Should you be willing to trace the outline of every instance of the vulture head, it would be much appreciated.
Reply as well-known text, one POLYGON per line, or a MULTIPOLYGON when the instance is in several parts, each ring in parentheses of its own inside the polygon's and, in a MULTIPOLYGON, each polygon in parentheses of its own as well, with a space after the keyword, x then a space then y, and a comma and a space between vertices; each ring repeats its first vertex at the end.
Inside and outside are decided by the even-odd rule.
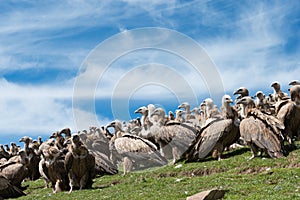
POLYGON ((171 111, 169 111, 168 114, 168 116, 170 120, 174 120, 175 118, 174 113, 171 111))
POLYGON ((298 105, 300 105, 300 85, 295 85, 290 88, 290 92, 291 100, 293 101, 298 105))
POLYGON ((24 150, 20 150, 18 153, 19 159, 20 159, 20 163, 24 165, 27 165, 29 161, 28 162, 28 158, 25 151, 24 150))
POLYGON ((65 134, 66 138, 70 138, 71 136, 71 132, 70 128, 65 128, 63 129, 59 132, 60 136, 61 134, 65 134))
POLYGON ((233 95, 238 95, 239 93, 239 96, 237 97, 239 100, 239 97, 249 96, 249 92, 247 88, 245 87, 241 87, 239 88, 235 91, 234 91, 233 95))
POLYGON ((57 131, 53 133, 49 138, 51 139, 52 138, 56 138, 61 136, 60 132, 57 131))
POLYGON ((187 110, 191 107, 190 106, 188 102, 185 102, 181 104, 178 106, 178 109, 184 108, 183 109, 187 110))
POLYGON ((145 116, 148 115, 148 108, 144 106, 141 107, 133 112, 136 114, 139 113, 145 116))
POLYGON ((179 109, 175 111, 175 115, 179 117, 182 117, 186 112, 182 110, 179 110, 179 109))
POLYGON ((277 81, 275 81, 271 83, 271 87, 273 87, 276 92, 280 90, 280 83, 277 81))
POLYGON ((202 106, 204 106, 208 112, 209 109, 210 110, 214 108, 214 103, 212 99, 210 98, 208 98, 204 100, 202 104, 202 106))
POLYGON ((300 85, 300 81, 296 80, 294 80, 290 82, 289 85, 293 86, 296 85, 300 85))
POLYGON ((256 97, 261 100, 263 99, 265 95, 264 94, 262 91, 257 91, 255 95, 255 97, 256 97))
POLYGON ((247 97, 244 97, 240 99, 235 103, 239 104, 244 105, 244 108, 246 112, 247 110, 255 107, 255 104, 253 100, 250 96, 245 96, 247 97))
POLYGON ((233 101, 229 95, 224 95, 222 98, 222 103, 223 105, 232 103, 233 101))
POLYGON ((19 141, 19 142, 23 142, 28 145, 32 140, 30 137, 26 136, 22 137, 19 141))
POLYGON ((151 115, 151 117, 155 116, 155 115, 161 118, 164 118, 165 114, 165 110, 162 108, 156 108, 151 115))

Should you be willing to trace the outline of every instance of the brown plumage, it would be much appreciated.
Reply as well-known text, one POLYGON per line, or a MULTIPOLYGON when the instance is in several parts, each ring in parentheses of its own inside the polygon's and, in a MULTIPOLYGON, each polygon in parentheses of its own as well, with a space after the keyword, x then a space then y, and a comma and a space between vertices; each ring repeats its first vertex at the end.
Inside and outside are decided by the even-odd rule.
POLYGON ((117 155, 111 155, 116 156, 120 155, 122 159, 123 163, 124 171, 124 175, 132 170, 133 164, 135 164, 136 169, 140 169, 141 165, 145 167, 161 166, 167 164, 166 159, 161 156, 156 147, 153 143, 148 140, 132 134, 124 133, 122 129, 121 123, 118 121, 114 121, 107 126, 109 127, 114 127, 115 131, 115 135, 111 142, 112 153, 117 155))
POLYGON ((23 180, 27 177, 28 173, 28 168, 27 170, 28 163, 28 159, 26 155, 25 151, 21 150, 15 161, 8 161, 7 163, 0 166, 0 174, 9 180, 10 180, 11 184, 19 188, 21 188, 21 184, 23 180))
POLYGON ((229 104, 233 102, 229 95, 224 95, 222 99, 222 108, 224 119, 219 119, 211 122, 202 128, 200 132, 185 153, 182 155, 181 160, 191 161, 195 161, 199 159, 202 159, 206 157, 212 152, 212 157, 220 159, 225 147, 229 146, 238 140, 240 136, 239 132, 237 114, 235 110, 229 104))
POLYGON ((35 153, 34 149, 30 147, 30 142, 31 144, 32 140, 30 137, 26 136, 24 136, 18 141, 20 142, 24 142, 24 150, 28 159, 29 163, 28 164, 28 171, 29 179, 31 180, 35 180, 39 178, 40 176, 39 172, 39 168, 38 166, 40 161, 40 157, 35 153))
POLYGON ((10 198, 16 198, 22 196, 26 195, 25 194, 22 190, 15 186, 11 184, 11 183, 8 179, 1 175, 0 176, 0 199, 3 198, 5 199, 10 198))
POLYGON ((284 124, 285 128, 283 132, 286 139, 290 144, 293 144, 293 140, 298 139, 299 139, 300 135, 300 85, 295 85, 290 88, 291 101, 287 102, 286 104, 281 107, 277 114, 277 118, 284 124))
MULTIPOLYGON (((174 123, 168 123, 167 125, 158 127, 158 128, 154 134, 156 143, 159 144, 159 149, 162 155, 166 157, 168 159, 172 159, 172 163, 175 163, 186 150, 187 150, 191 143, 195 138, 198 131, 197 129, 187 124, 179 123, 175 121, 174 123)), ((153 113, 153 115, 157 115, 158 116, 158 120, 164 123, 164 110, 160 108, 157 108, 153 113)))
POLYGON ((81 140, 86 147, 87 147, 90 152, 95 158, 95 171, 96 175, 110 175, 117 174, 118 172, 117 166, 113 164, 111 160, 109 159, 110 155, 109 144, 109 140, 106 135, 106 132, 104 128, 91 127, 89 132, 87 133, 82 133, 78 136, 81 136, 81 140), (82 136, 85 136, 85 140, 82 139, 82 136))
POLYGON ((11 157, 9 153, 5 150, 2 144, 0 144, 0 158, 10 159, 9 158, 11 157))
POLYGON ((45 156, 45 167, 47 168, 49 181, 51 182, 53 191, 54 193, 62 191, 65 191, 69 189, 69 183, 68 176, 66 170, 64 166, 64 157, 62 157, 62 152, 56 147, 49 147, 48 152, 45 156))
POLYGON ((70 184, 70 193, 75 189, 82 189, 91 188, 93 182, 92 180, 95 176, 95 157, 91 155, 86 147, 81 142, 78 134, 74 134, 68 141, 72 143, 70 144, 69 145, 69 152, 66 154, 65 159, 65 168, 68 174, 68 176, 70 184))
POLYGON ((241 121, 240 126, 240 133, 243 138, 247 144, 251 149, 253 155, 250 159, 257 157, 259 149, 267 152, 271 158, 276 158, 283 157, 283 150, 284 152, 282 141, 282 135, 281 131, 284 129, 284 125, 276 118, 270 115, 266 115, 257 109, 255 107, 254 101, 249 97, 243 97, 236 103, 244 105, 244 111, 247 117, 241 121))

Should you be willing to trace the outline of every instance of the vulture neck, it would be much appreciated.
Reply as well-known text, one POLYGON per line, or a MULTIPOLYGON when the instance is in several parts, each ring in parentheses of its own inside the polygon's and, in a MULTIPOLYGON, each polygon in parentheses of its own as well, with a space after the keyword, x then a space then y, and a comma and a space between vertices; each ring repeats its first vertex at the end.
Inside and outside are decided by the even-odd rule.
POLYGON ((190 105, 186 105, 185 109, 186 113, 187 114, 191 114, 190 107, 190 105))
POLYGON ((141 118, 142 124, 142 126, 145 126, 146 124, 146 120, 148 120, 148 111, 144 112, 142 115, 142 120, 141 118))

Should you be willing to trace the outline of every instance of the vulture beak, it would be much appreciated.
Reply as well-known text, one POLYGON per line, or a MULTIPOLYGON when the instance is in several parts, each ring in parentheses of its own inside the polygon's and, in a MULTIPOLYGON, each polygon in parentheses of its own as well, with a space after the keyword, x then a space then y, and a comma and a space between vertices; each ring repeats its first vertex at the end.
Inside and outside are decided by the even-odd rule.
POLYGON ((242 104, 243 100, 244 99, 238 99, 236 102, 236 104, 242 104))
POLYGON ((133 112, 136 113, 134 114, 141 113, 141 108, 138 109, 133 112))
POLYGON ((115 122, 114 121, 112 122, 106 126, 106 128, 113 127, 115 127, 115 122))
POLYGON ((67 145, 71 144, 71 138, 67 139, 65 142, 64 140, 63 146, 67 146, 67 145))
POLYGON ((235 90, 237 91, 234 91, 233 95, 241 94, 239 92, 239 90, 235 90))

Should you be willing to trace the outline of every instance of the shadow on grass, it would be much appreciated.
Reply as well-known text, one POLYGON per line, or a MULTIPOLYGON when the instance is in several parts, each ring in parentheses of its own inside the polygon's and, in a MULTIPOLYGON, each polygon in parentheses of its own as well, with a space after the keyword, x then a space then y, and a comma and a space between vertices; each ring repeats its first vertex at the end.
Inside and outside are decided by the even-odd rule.
POLYGON ((120 180, 117 180, 113 181, 110 183, 103 185, 98 185, 93 187, 93 189, 102 189, 110 187, 121 183, 121 181, 120 180))

